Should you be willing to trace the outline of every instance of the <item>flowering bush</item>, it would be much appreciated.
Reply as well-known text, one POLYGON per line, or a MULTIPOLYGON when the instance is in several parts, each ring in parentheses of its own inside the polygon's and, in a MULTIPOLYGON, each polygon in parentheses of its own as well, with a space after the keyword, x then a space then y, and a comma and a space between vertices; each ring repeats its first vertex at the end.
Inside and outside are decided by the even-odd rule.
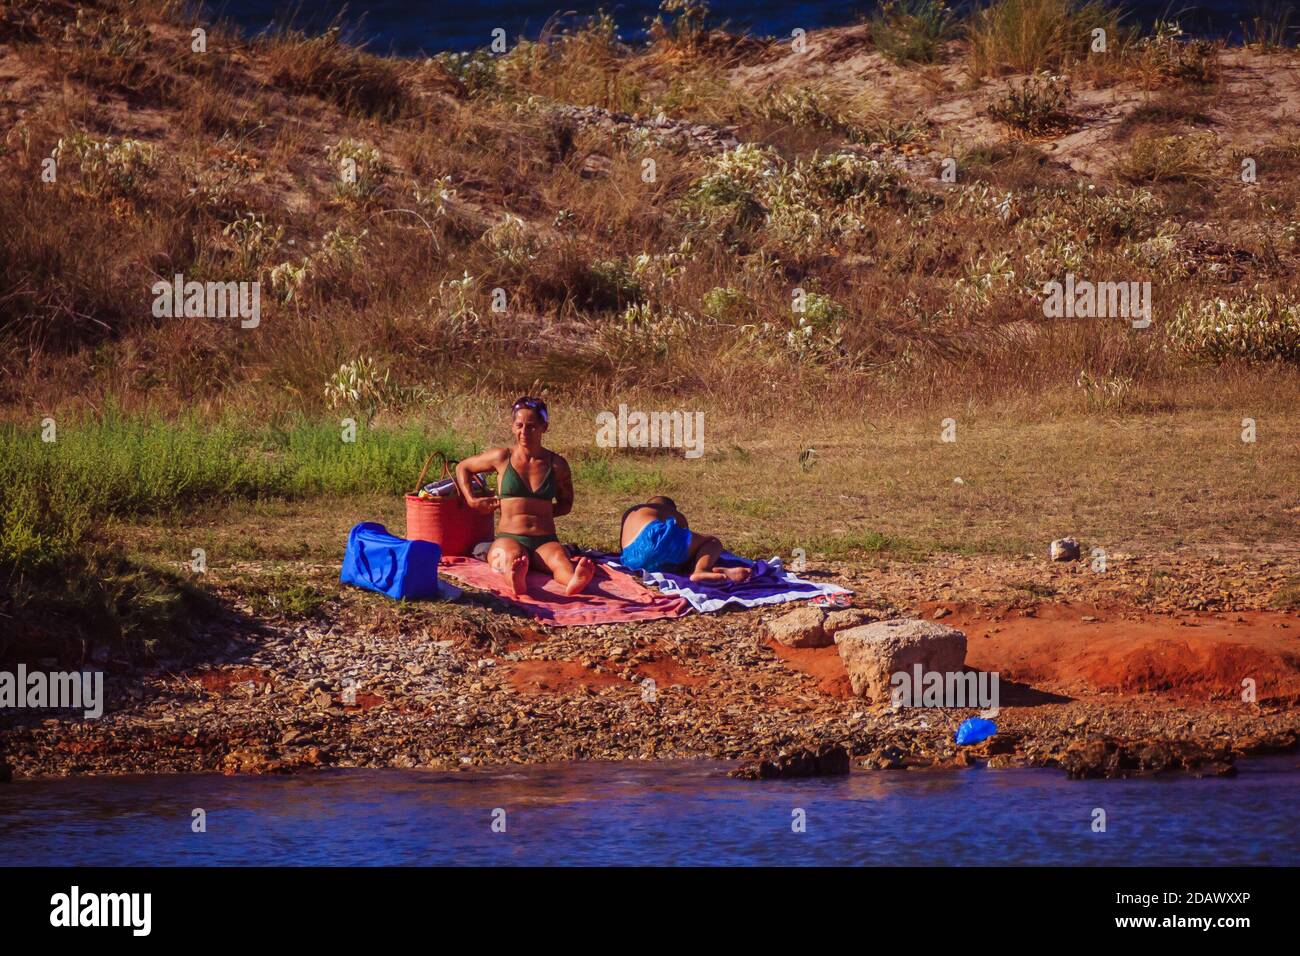
POLYGON ((361 141, 345 138, 327 148, 327 155, 339 175, 336 191, 341 198, 356 201, 362 201, 372 197, 378 189, 389 170, 377 148, 361 141))
POLYGON ((363 356, 341 366, 325 385, 325 397, 332 408, 354 408, 363 413, 368 422, 383 408, 396 400, 399 390, 391 383, 388 369, 381 374, 373 358, 363 356))
POLYGON ((1286 301, 1281 297, 1250 296, 1234 300, 1217 299, 1195 306, 1187 302, 1180 307, 1166 330, 1171 343, 1176 350, 1195 357, 1219 360, 1235 357, 1257 360, 1279 359, 1300 362, 1300 303, 1286 301))
POLYGON ((628 307, 617 320, 602 323, 599 328, 599 342, 602 350, 617 361, 643 361, 650 358, 666 359, 673 347, 687 343, 699 326, 699 320, 690 313, 669 308, 657 310, 646 302, 628 307))
POLYGON ((132 139, 123 139, 117 142, 96 139, 82 132, 78 132, 69 137, 58 140, 53 156, 60 166, 68 156, 75 158, 79 164, 81 190, 96 196, 120 195, 128 196, 138 192, 153 166, 154 152, 152 145, 132 139))
POLYGON ((865 209, 905 195, 900 177, 894 169, 874 159, 851 152, 839 152, 786 163, 771 150, 747 144, 711 159, 709 172, 692 186, 688 203, 708 211, 729 213, 737 226, 763 221, 775 238, 794 246, 836 242, 865 231, 865 209))
POLYGON ((222 229, 222 235, 230 239, 234 245, 239 269, 246 273, 256 273, 260 271, 263 262, 276 251, 283 237, 284 227, 270 227, 263 218, 252 212, 247 213, 229 223, 222 229))

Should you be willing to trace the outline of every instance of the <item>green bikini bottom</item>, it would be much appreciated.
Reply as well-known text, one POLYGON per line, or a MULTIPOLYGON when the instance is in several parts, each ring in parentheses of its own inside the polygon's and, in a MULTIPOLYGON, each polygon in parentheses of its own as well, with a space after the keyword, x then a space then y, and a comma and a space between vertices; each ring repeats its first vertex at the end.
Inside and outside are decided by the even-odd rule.
POLYGON ((528 535, 503 532, 498 532, 496 537, 512 539, 530 552, 545 544, 558 541, 557 535, 553 533, 546 535, 528 535))

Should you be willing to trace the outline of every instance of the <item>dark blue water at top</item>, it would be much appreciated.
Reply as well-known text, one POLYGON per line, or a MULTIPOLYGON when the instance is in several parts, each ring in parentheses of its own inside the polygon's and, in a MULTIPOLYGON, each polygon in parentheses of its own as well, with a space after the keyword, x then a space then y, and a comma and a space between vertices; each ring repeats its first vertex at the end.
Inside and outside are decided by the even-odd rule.
POLYGON ((729 779, 722 765, 696 762, 563 764, 458 773, 391 770, 328 771, 294 777, 224 777, 212 775, 57 779, 0 785, 0 863, 8 865, 372 865, 379 864, 810 865, 1300 865, 1299 757, 1246 761, 1235 779, 1170 778, 1072 782, 1056 771, 974 769, 951 772, 860 772, 841 778, 756 782, 729 779), (206 810, 207 832, 191 832, 192 809, 206 810), (505 810, 505 833, 492 832, 493 811, 505 810), (1106 811, 1106 832, 1091 830, 1096 808, 1106 811), (795 810, 806 813, 806 833, 792 832, 795 810))
MULTIPOLYGON (((342 13, 352 39, 367 42, 373 52, 394 52, 405 55, 469 50, 489 45, 493 28, 504 28, 511 44, 519 37, 535 39, 553 14, 573 12, 577 15, 561 19, 558 23, 571 25, 603 8, 617 20, 622 38, 633 42, 643 37, 647 20, 658 14, 659 0, 578 0, 562 3, 555 0, 483 0, 458 3, 423 0, 319 0, 209 0, 204 5, 209 12, 229 19, 251 34, 290 20, 310 32, 320 32, 342 13)), ((782 2, 778 0, 710 0, 713 19, 760 36, 788 37, 795 27, 809 29, 850 24, 872 13, 876 0, 815 0, 811 2, 782 2)), ((1241 23, 1262 7, 1277 9, 1296 6, 1288 0, 1207 0, 1198 3, 1175 0, 1130 0, 1115 5, 1128 12, 1128 22, 1150 23, 1154 18, 1171 15, 1190 33, 1236 38, 1241 23)))

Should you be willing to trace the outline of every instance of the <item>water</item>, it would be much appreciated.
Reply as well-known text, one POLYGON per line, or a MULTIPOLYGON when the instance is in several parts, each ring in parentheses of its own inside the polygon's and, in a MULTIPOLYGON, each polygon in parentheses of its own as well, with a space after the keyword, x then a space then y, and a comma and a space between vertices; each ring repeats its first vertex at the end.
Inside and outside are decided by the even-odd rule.
POLYGON ((1293 798, 1300 780, 1300 757, 1276 757, 1245 762, 1237 779, 1172 778, 1077 782, 1049 770, 854 773, 851 777, 754 783, 726 778, 724 765, 702 762, 565 764, 460 773, 389 770, 330 771, 291 777, 156 776, 55 779, 0 786, 0 861, 7 865, 406 864, 821 865, 1175 865, 1300 865, 1300 807, 1293 798), (191 832, 191 812, 198 806, 206 810, 207 832, 191 832), (490 825, 496 808, 505 809, 506 833, 493 833, 490 825), (1106 810, 1106 833, 1091 832, 1095 807, 1106 810), (792 810, 806 811, 806 833, 792 833, 792 810))
MULTIPOLYGON (((552 0, 502 0, 457 4, 411 0, 353 0, 317 0, 308 4, 283 0, 207 0, 207 11, 226 17, 248 32, 262 31, 273 21, 291 20, 300 27, 316 33, 329 25, 343 11, 353 39, 368 41, 372 50, 410 55, 451 50, 464 51, 489 45, 493 28, 504 28, 511 43, 521 36, 535 39, 553 14, 574 11, 577 16, 559 21, 570 25, 602 8, 612 13, 625 40, 643 39, 646 21, 658 14, 658 0, 581 0, 559 4, 552 0)), ((795 27, 809 29, 850 24, 874 10, 874 0, 818 0, 814 2, 784 2, 780 0, 711 0, 713 19, 728 22, 731 29, 787 38, 795 27)), ((1116 4, 1129 12, 1131 21, 1144 22, 1173 13, 1187 31, 1203 35, 1236 37, 1241 22, 1270 0, 1214 0, 1198 3, 1175 0, 1130 0, 1116 4)), ((1290 0, 1271 0, 1275 8, 1290 0)))

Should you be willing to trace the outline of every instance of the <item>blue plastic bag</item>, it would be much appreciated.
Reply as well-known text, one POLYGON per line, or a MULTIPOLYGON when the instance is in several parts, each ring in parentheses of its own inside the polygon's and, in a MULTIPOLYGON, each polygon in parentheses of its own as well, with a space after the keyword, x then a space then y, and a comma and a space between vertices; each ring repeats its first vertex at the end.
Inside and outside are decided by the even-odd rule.
POLYGON ((441 548, 434 542, 399 538, 387 532, 386 528, 378 523, 362 522, 351 528, 340 574, 340 582, 376 591, 395 599, 438 598, 441 594, 437 573, 441 555, 441 548))
POLYGON ((997 733, 996 725, 992 721, 982 718, 975 717, 964 720, 958 727, 954 741, 961 746, 977 744, 997 733))

